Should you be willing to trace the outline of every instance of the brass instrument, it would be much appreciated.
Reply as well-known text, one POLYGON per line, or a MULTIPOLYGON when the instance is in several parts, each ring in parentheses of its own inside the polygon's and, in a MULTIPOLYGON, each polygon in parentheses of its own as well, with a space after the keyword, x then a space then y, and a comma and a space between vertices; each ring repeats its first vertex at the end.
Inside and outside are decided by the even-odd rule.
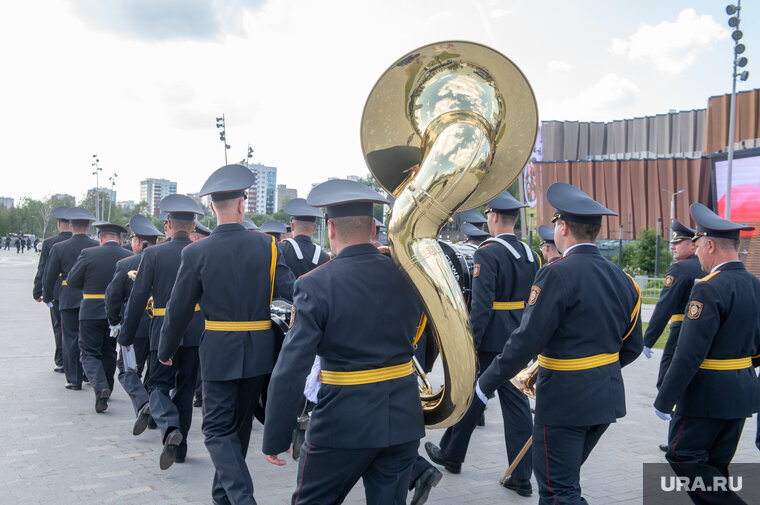
MULTIPOLYGON (((153 297, 151 296, 148 300, 145 309, 149 317, 152 318, 154 317, 153 308, 153 297)), ((134 281, 137 275, 138 270, 131 270, 126 273, 130 279, 134 281)))
MULTIPOLYGON (((510 381, 513 386, 530 398, 536 399, 536 386, 538 375, 538 360, 521 371, 514 377, 510 381)), ((500 480, 500 484, 504 484, 532 445, 532 434, 526 442, 516 457, 505 472, 503 476, 500 480)))
POLYGON ((437 339, 443 366, 445 384, 439 392, 421 394, 426 425, 431 429, 455 424, 465 413, 473 396, 476 377, 476 358, 468 312, 459 286, 437 241, 438 233, 455 212, 474 208, 501 194, 517 177, 530 157, 538 128, 536 101, 527 79, 509 59, 491 48, 471 42, 451 41, 428 45, 408 53, 391 66, 376 83, 366 103, 361 124, 361 143, 368 167, 380 185, 395 198, 388 226, 388 243, 393 260, 415 290, 428 317, 429 327, 437 339))
POLYGON ((514 377, 510 381, 512 385, 531 399, 536 399, 536 386, 538 371, 538 363, 536 360, 534 363, 521 371, 514 377))

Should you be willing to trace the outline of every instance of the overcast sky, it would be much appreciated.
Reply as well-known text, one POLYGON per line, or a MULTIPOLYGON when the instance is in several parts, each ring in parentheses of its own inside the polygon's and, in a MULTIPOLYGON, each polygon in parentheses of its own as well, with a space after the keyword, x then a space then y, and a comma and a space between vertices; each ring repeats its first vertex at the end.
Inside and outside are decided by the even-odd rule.
MULTIPOLYGON (((68 193, 80 198, 95 182, 90 163, 97 152, 102 168, 101 183, 115 172, 117 200, 139 200, 139 181, 150 176, 178 181, 178 192, 197 192, 208 175, 224 163, 224 152, 215 127, 215 116, 226 114, 230 162, 244 159, 249 142, 255 151, 252 161, 278 167, 278 183, 297 188, 303 197, 312 184, 328 177, 367 174, 359 143, 359 125, 364 103, 375 81, 389 65, 416 47, 441 40, 470 40, 490 45, 512 59, 528 77, 537 96, 540 120, 612 120, 705 107, 708 96, 730 93, 732 43, 723 1, 638 0, 629 1, 386 0, 382 1, 340 0, 38 0, 0 2, 0 109, 3 118, 0 128, 0 196, 40 198, 53 193, 68 193)), ((739 89, 755 88, 760 77, 760 30, 758 2, 745 1, 741 18, 751 77, 739 89)))

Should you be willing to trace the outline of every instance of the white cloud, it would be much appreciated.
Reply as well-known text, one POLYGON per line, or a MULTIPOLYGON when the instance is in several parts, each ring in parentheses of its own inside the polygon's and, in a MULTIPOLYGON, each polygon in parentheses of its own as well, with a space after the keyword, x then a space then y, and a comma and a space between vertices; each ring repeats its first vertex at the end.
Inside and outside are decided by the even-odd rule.
POLYGON ((613 38, 610 51, 637 61, 652 61, 658 70, 677 74, 696 62, 699 55, 711 47, 717 41, 727 37, 729 32, 710 15, 698 15, 694 9, 688 8, 680 12, 675 22, 664 21, 654 26, 641 23, 636 32, 626 39, 613 38))
POLYGON ((559 60, 548 61, 547 67, 549 72, 568 72, 571 68, 570 64, 565 61, 559 60))
POLYGON ((576 103, 585 104, 592 108, 600 108, 618 105, 631 100, 638 91, 638 87, 630 80, 613 73, 609 73, 602 77, 599 81, 589 88, 581 92, 574 100, 576 103))
POLYGON ((549 114, 542 119, 594 121, 599 120, 607 120, 611 117, 620 117, 619 112, 635 102, 640 88, 632 81, 615 73, 608 73, 591 86, 574 95, 556 102, 549 98, 542 101, 544 111, 549 114))
POLYGON ((500 9, 495 9, 491 11, 491 17, 496 18, 500 18, 513 13, 516 11, 513 9, 508 9, 498 8, 500 9))

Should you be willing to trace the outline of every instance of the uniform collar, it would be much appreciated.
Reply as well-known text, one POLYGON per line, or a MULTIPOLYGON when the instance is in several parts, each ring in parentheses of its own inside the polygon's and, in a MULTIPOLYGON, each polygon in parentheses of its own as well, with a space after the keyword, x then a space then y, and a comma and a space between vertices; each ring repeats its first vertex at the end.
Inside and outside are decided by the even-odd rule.
POLYGON ((72 236, 72 232, 69 230, 65 230, 67 231, 63 231, 59 232, 59 235, 63 236, 70 237, 72 236))
POLYGON ((516 234, 514 233, 501 233, 503 234, 499 234, 496 238, 499 238, 503 240, 511 238, 517 240, 516 234))
POLYGON ((303 242, 308 243, 312 243, 312 239, 309 237, 305 235, 297 235, 293 237, 294 240, 303 242))
POLYGON ((111 244, 121 247, 121 243, 114 240, 109 240, 102 244, 103 246, 111 244))
POLYGON ((576 252, 580 253, 585 252, 598 252, 598 249, 595 244, 591 243, 578 243, 568 248, 563 254, 563 256, 567 256, 574 250, 577 248, 579 249, 576 252))
POLYGON ((711 274, 719 270, 745 269, 744 264, 739 260, 730 260, 732 261, 725 262, 718 265, 711 270, 711 274))
POLYGON ((343 249, 339 254, 335 256, 335 259, 367 254, 381 254, 377 248, 377 247, 370 243, 363 243, 349 246, 343 249))
POLYGON ((212 232, 212 236, 215 233, 221 233, 235 231, 247 231, 242 224, 233 222, 231 223, 226 223, 216 226, 212 232))

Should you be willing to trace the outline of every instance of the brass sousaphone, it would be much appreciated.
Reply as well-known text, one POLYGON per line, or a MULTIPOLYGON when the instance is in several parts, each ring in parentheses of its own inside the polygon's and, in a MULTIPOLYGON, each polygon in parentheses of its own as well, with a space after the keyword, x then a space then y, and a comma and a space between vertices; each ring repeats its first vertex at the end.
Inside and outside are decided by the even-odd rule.
POLYGON ((425 46, 408 53, 392 65, 376 83, 366 103, 361 124, 361 143, 368 167, 380 185, 395 198, 388 227, 388 243, 393 260, 416 291, 428 317, 429 325, 438 341, 443 367, 445 383, 441 391, 421 394, 426 425, 431 428, 451 426, 464 415, 472 399, 476 377, 476 357, 467 309, 457 282, 437 241, 440 230, 454 213, 482 205, 506 190, 517 177, 530 157, 538 129, 537 105, 531 87, 519 68, 502 54, 488 47, 472 42, 448 41, 425 46))

